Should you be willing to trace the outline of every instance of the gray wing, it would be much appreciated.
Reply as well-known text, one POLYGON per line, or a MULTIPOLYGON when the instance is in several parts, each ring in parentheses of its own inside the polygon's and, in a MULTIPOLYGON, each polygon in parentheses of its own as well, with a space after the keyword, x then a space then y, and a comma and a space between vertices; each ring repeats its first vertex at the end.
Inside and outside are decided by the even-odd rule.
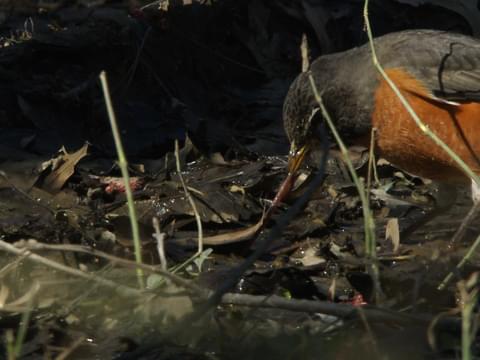
POLYGON ((385 67, 402 67, 424 83, 434 96, 448 100, 457 101, 480 101, 480 40, 475 38, 464 35, 444 32, 423 30, 424 31, 407 31, 395 34, 387 35, 375 41, 385 42, 379 55, 380 61, 385 67))

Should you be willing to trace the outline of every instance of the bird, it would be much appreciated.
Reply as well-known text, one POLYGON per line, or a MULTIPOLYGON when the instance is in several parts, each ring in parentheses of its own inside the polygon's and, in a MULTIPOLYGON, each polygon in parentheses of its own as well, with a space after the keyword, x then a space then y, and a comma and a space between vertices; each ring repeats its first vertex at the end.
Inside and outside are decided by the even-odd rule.
MULTIPOLYGON (((309 71, 299 74, 292 83, 284 100, 283 113, 284 128, 290 144, 288 169, 290 174, 297 172, 308 153, 322 141, 319 130, 322 122, 322 116, 309 79, 310 74, 340 135, 352 143, 368 144, 374 127, 374 142, 375 152, 395 166, 410 174, 438 182, 445 188, 455 189, 457 185, 472 181, 450 156, 418 127, 388 83, 381 77, 372 60, 371 46, 367 44, 349 50, 321 56, 312 62, 309 71)), ((407 30, 383 35, 373 40, 378 60, 387 74, 422 121, 467 164, 475 174, 480 174, 480 40, 467 35, 437 30, 407 30)))

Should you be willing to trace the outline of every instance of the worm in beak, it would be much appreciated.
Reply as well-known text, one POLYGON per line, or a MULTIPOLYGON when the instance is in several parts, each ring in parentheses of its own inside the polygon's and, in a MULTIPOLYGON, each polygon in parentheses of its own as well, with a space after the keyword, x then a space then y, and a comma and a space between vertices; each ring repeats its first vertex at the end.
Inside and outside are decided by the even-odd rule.
POLYGON ((290 192, 295 182, 297 176, 297 172, 304 160, 305 156, 308 151, 308 147, 306 146, 301 147, 299 150, 296 150, 294 145, 292 144, 291 150, 289 155, 288 166, 288 174, 286 178, 280 187, 272 203, 272 205, 268 213, 269 217, 274 208, 275 209, 283 200, 290 192))

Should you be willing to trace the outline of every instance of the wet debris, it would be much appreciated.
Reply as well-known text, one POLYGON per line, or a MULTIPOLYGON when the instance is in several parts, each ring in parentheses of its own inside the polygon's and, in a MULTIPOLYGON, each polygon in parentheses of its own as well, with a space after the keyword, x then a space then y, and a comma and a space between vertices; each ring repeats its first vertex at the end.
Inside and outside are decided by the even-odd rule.
MULTIPOLYGON (((379 357, 384 354, 458 358, 460 292, 454 283, 441 292, 437 285, 466 253, 468 242, 478 234, 476 223, 468 227, 464 241, 450 248, 448 240, 471 203, 464 192, 449 212, 405 238, 403 231, 431 210, 441 195, 435 184, 405 174, 379 158, 371 181, 370 204, 376 223, 376 247, 382 293, 381 303, 376 303, 375 281, 367 269, 361 202, 342 159, 332 146, 323 181, 296 217, 285 216, 314 181, 321 154, 312 154, 298 179, 285 181, 288 145, 280 122, 283 96, 300 67, 298 45, 305 32, 312 45, 310 57, 351 47, 366 41, 359 15, 364 1, 221 1, 162 1, 146 7, 143 1, 26 1, 0 4, 0 95, 0 245, 2 252, 0 283, 1 326, 13 340, 29 315, 27 333, 20 355, 24 357, 135 358, 238 358, 254 358, 263 353, 273 358, 296 357, 379 357), (115 106, 130 165, 131 182, 126 185, 120 175, 97 77, 99 70, 108 70, 115 106), (124 186, 133 190, 142 243, 146 289, 139 289, 124 186), (196 217, 202 222, 205 249, 196 255, 199 236, 196 217), (174 140, 181 141, 179 174, 172 149, 174 140), (429 335, 439 340, 434 348, 424 340, 434 318, 438 322, 429 335), (211 294, 224 295, 216 299, 212 310, 202 306, 211 294), (181 183, 180 174, 197 208, 194 212, 181 183), (264 239, 270 240, 261 255, 257 253, 264 239), (152 224, 152 217, 158 220, 158 230, 152 224), (452 315, 436 317, 447 310, 452 315)), ((476 1, 447 4, 443 1, 392 1, 372 1, 371 15, 377 34, 405 28, 432 27, 479 34, 476 1)), ((359 175, 368 180, 369 149, 351 146, 349 155, 359 175)), ((456 277, 466 277, 479 269, 476 255, 456 277)))

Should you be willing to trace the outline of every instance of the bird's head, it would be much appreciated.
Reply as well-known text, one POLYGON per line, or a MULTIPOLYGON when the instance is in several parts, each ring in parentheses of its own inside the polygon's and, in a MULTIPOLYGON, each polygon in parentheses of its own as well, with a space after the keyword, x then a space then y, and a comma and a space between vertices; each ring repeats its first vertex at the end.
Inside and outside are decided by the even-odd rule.
POLYGON ((316 135, 319 122, 317 113, 319 109, 318 105, 315 100, 313 94, 307 74, 300 74, 292 84, 285 99, 283 110, 283 119, 285 131, 290 143, 288 169, 289 173, 294 174, 300 167, 311 149, 315 147, 315 142, 319 141, 316 135))

